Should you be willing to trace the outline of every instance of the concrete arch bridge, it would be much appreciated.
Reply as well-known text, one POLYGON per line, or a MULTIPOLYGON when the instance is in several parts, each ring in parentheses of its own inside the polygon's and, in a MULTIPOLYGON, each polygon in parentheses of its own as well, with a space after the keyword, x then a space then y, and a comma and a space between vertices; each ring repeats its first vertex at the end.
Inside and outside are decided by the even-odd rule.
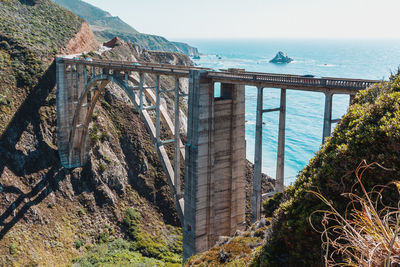
POLYGON ((100 92, 110 83, 114 83, 123 90, 137 109, 149 132, 162 163, 174 196, 176 207, 183 226, 183 259, 187 258, 194 254, 207 250, 215 244, 219 236, 233 235, 236 230, 244 228, 245 216, 245 84, 258 87, 254 161, 255 165, 252 205, 253 220, 259 219, 261 212, 262 118, 264 112, 280 112, 276 182, 275 191, 283 191, 285 130, 286 114, 286 89, 319 92, 325 94, 325 106, 323 126, 323 140, 330 135, 331 124, 338 121, 332 118, 332 95, 337 94, 348 94, 351 102, 357 92, 366 88, 380 81, 338 78, 317 78, 294 75, 248 72, 242 69, 231 69, 218 71, 202 68, 159 64, 97 60, 90 61, 58 57, 56 61, 57 74, 57 116, 58 148, 62 165, 68 169, 83 166, 87 160, 90 148, 88 129, 96 102, 100 96, 100 92), (281 90, 280 106, 273 109, 263 109, 263 88, 276 88, 281 90), (180 126, 179 105, 182 97, 188 97, 187 136, 185 144, 180 140, 180 126), (174 115, 171 119, 167 111, 161 104, 161 94, 174 94, 174 115), (173 76, 175 84, 174 88, 160 88, 160 76, 173 76), (179 89, 180 78, 189 78, 189 95, 182 95, 179 89), (181 191, 180 166, 181 160, 185 162, 184 185, 184 192, 181 191), (170 161, 164 145, 174 142, 174 157, 170 161), (156 75, 155 84, 145 86, 145 74, 156 75), (221 83, 220 96, 215 98, 213 85, 217 82, 221 83), (139 74, 139 82, 137 86, 133 86, 131 73, 139 74), (166 130, 171 139, 161 140, 161 128, 166 130))

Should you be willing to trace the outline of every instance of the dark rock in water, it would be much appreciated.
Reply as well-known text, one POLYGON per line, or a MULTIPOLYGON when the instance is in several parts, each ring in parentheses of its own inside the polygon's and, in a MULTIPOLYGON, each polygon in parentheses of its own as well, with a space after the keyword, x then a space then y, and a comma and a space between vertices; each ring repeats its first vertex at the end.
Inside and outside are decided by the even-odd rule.
POLYGON ((194 61, 195 60, 199 60, 200 58, 200 56, 196 55, 198 56, 193 56, 194 61))
POLYGON ((275 57, 271 60, 270 59, 270 63, 284 64, 289 63, 293 61, 293 59, 287 56, 288 55, 282 52, 280 50, 275 57))

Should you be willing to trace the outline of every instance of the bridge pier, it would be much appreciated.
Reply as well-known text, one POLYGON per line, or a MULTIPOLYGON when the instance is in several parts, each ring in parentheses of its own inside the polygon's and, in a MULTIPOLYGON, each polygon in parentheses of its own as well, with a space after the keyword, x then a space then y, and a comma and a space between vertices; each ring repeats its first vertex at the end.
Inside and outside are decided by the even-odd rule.
POLYGON ((354 99, 356 95, 352 94, 350 94, 349 97, 350 97, 349 100, 349 105, 350 107, 353 103, 354 99))
POLYGON ((331 133, 332 115, 332 100, 333 94, 330 92, 325 92, 325 104, 324 115, 323 134, 322 143, 324 143, 327 137, 329 137, 331 133))
POLYGON ((253 189, 252 196, 252 222, 259 220, 261 216, 261 202, 262 194, 261 190, 262 168, 262 131, 263 109, 263 89, 265 88, 259 86, 257 89, 257 99, 256 122, 255 144, 254 167, 253 189))
POLYGON ((180 160, 180 109, 179 104, 180 100, 179 85, 179 78, 175 77, 174 101, 174 136, 174 181, 176 192, 176 194, 179 198, 181 195, 181 180, 180 175, 181 177, 180 160))
POLYGON ((280 108, 267 109, 263 109, 263 87, 257 87, 257 100, 256 123, 255 148, 254 163, 253 191, 252 198, 252 222, 255 222, 261 218, 262 194, 262 133, 263 113, 279 111, 279 126, 278 143, 277 160, 276 177, 275 192, 283 192, 284 188, 284 169, 285 147, 285 137, 286 115, 286 89, 281 89, 280 104, 280 108))
POLYGON ((191 69, 190 73, 189 104, 188 127, 186 151, 185 192, 185 211, 183 233, 183 256, 184 260, 192 255, 206 250, 212 247, 220 236, 229 236, 234 234, 236 230, 244 228, 245 216, 245 127, 244 85, 221 84, 221 98, 214 98, 214 82, 210 79, 204 78, 201 71, 191 69))
POLYGON ((86 129, 84 123, 88 113, 87 97, 81 98, 81 94, 85 89, 87 75, 85 66, 80 64, 67 65, 59 58, 56 59, 57 83, 57 117, 58 125, 57 129, 58 139, 58 147, 60 156, 63 166, 69 168, 80 167, 85 160, 86 154, 81 148, 84 142, 88 140, 83 140, 82 136, 86 129), (81 103, 81 110, 79 114, 75 114, 79 103, 81 103))
POLYGON ((276 178, 275 191, 278 192, 283 192, 284 190, 284 170, 285 148, 285 136, 286 114, 286 89, 281 89, 280 106, 279 124, 278 145, 277 157, 276 178))

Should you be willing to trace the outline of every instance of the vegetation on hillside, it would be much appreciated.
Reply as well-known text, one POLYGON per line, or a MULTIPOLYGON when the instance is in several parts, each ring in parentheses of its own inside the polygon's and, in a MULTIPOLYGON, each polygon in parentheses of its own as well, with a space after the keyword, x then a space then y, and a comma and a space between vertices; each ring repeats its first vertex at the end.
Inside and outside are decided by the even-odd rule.
POLYGON ((122 223, 122 227, 126 227, 128 239, 115 239, 111 238, 107 235, 103 235, 97 246, 92 249, 82 257, 73 261, 83 267, 90 266, 136 266, 139 264, 146 266, 181 266, 182 262, 181 253, 182 255, 182 234, 180 228, 168 227, 159 231, 154 237, 141 230, 142 218, 140 214, 136 209, 128 208, 125 213, 125 216, 122 223))
POLYGON ((53 4, 50 0, 35 0, 28 1, 6 0, 0 0, 0 110, 0 134, 4 131, 13 114, 42 75, 48 66, 48 59, 53 57, 65 46, 68 41, 79 29, 82 19, 58 6, 53 4))
POLYGON ((121 20, 120 18, 111 16, 108 12, 102 10, 94 6, 79 0, 52 0, 56 3, 68 9, 89 22, 89 23, 93 28, 94 33, 100 42, 105 42, 117 36, 127 42, 135 43, 148 50, 155 50, 171 52, 176 52, 186 54, 190 56, 198 56, 199 54, 196 48, 190 46, 184 43, 177 43, 171 42, 165 38, 160 36, 141 33, 121 20))
POLYGON ((99 8, 87 3, 80 0, 54 0, 55 3, 68 9, 87 21, 90 25, 99 27, 101 29, 117 29, 121 32, 129 33, 133 34, 138 33, 138 31, 123 21, 118 17, 114 17, 109 13, 99 8))
POLYGON ((48 58, 58 53, 59 51, 70 39, 78 30, 83 20, 74 14, 65 10, 61 7, 53 4, 50 0, 29 0, 25 1, 11 0, 0 0, 0 36, 5 36, 11 40, 11 42, 27 48, 41 59, 48 58))
MULTIPOLYGON (((376 185, 386 185, 400 176, 400 114, 400 74, 391 76, 390 81, 378 84, 367 90, 359 92, 353 104, 322 148, 302 171, 294 185, 289 187, 285 192, 284 201, 275 212, 275 220, 272 232, 268 238, 268 241, 261 254, 257 259, 257 263, 269 266, 314 266, 323 265, 323 252, 321 248, 321 239, 320 234, 313 230, 309 221, 310 215, 317 210, 327 210, 326 204, 313 194, 312 191, 317 192, 329 200, 335 210, 343 216, 350 200, 345 193, 351 192, 360 196, 364 193, 360 186, 354 186, 357 181, 355 171, 361 160, 369 163, 376 162, 385 168, 371 167, 363 176, 363 185, 367 192, 373 191, 376 185)), ((397 206, 398 198, 398 191, 387 188, 379 202, 389 206, 397 206)), ((312 225, 321 225, 322 217, 313 215, 311 221, 312 225)))
POLYGON ((244 232, 237 231, 234 237, 221 237, 219 242, 211 249, 203 253, 190 257, 185 263, 185 267, 209 267, 230 266, 234 267, 239 266, 255 266, 252 262, 255 256, 259 254, 263 244, 265 244, 265 239, 266 233, 270 227, 270 221, 262 221, 251 226, 250 226, 248 230, 244 232))

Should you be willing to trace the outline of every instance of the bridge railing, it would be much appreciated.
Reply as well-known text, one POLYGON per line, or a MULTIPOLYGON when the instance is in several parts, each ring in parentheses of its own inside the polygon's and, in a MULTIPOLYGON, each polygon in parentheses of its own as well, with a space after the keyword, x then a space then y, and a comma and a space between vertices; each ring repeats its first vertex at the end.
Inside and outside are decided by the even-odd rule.
POLYGON ((305 86, 319 87, 340 88, 364 89, 376 83, 381 82, 377 80, 346 79, 326 77, 318 78, 310 77, 306 77, 298 75, 293 75, 266 73, 254 73, 250 72, 236 73, 226 71, 220 72, 208 71, 208 77, 216 79, 227 79, 244 81, 255 82, 260 82, 284 84, 290 85, 305 86))
POLYGON ((145 62, 141 61, 135 62, 124 61, 110 60, 101 60, 93 59, 89 60, 79 59, 73 59, 65 58, 65 62, 73 64, 82 64, 102 67, 106 67, 112 69, 131 69, 135 67, 138 69, 151 70, 164 70, 162 71, 168 70, 174 72, 185 71, 182 73, 188 74, 188 71, 192 69, 201 70, 210 70, 210 68, 205 68, 193 66, 177 65, 165 64, 145 62))
POLYGON ((319 78, 313 77, 307 77, 299 75, 281 74, 270 73, 250 72, 243 71, 235 72, 225 70, 217 71, 213 71, 208 68, 202 68, 194 66, 181 66, 166 64, 160 64, 145 62, 133 62, 110 60, 93 60, 71 59, 65 58, 65 63, 76 64, 81 64, 108 69, 144 72, 155 72, 173 75, 188 75, 190 70, 202 70, 207 72, 207 78, 228 80, 255 83, 275 83, 290 88, 290 85, 305 87, 349 89, 359 90, 367 88, 372 85, 382 81, 374 80, 351 79, 343 78, 323 77, 319 78))

